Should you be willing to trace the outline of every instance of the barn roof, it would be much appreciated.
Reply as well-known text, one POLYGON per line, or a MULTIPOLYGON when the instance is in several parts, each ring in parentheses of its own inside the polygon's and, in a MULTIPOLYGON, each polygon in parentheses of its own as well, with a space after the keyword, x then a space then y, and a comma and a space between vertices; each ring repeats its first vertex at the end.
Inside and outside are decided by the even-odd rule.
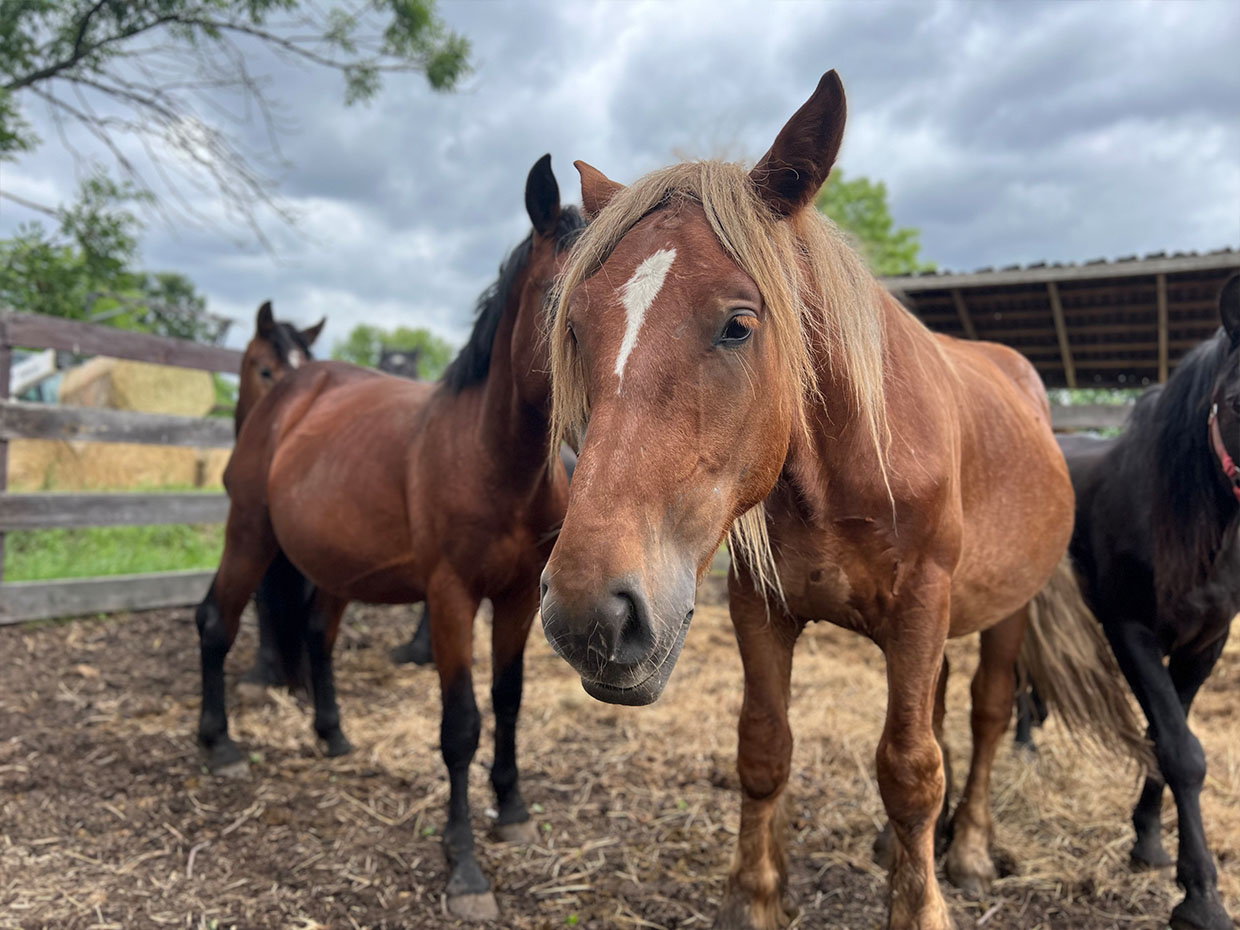
POLYGON ((966 338, 980 338, 1004 343, 1027 355, 1050 387, 1136 387, 1163 380, 1187 351, 1213 333, 1218 327, 1217 295, 1228 275, 1240 269, 1240 251, 1228 248, 1206 253, 1163 253, 1073 264, 1039 264, 982 269, 972 273, 934 272, 882 279, 889 289, 932 329, 966 338))

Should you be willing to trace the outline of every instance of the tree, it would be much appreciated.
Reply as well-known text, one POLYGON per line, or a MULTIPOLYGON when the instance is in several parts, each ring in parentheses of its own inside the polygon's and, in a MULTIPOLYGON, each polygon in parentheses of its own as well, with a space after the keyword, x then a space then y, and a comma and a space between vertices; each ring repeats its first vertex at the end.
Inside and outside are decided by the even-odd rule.
POLYGON ((882 276, 898 275, 935 269, 934 263, 920 261, 920 230, 908 227, 895 228, 888 206, 886 185, 882 182, 872 182, 864 176, 846 181, 838 168, 830 176, 815 200, 816 207, 854 238, 856 244, 875 274, 882 276))
POLYGON ((431 380, 439 378, 455 354, 454 348, 447 342, 423 328, 400 327, 394 330, 385 330, 365 324, 359 324, 353 328, 346 340, 335 342, 332 351, 332 358, 369 367, 377 367, 382 348, 419 352, 420 377, 431 380))
POLYGON ((264 52, 290 61, 337 71, 343 76, 346 104, 372 99, 386 73, 422 73, 434 90, 451 89, 469 70, 469 42, 448 29, 436 13, 434 0, 20 0, 0 2, 0 159, 12 159, 36 149, 41 142, 24 116, 24 107, 38 100, 46 106, 65 145, 74 146, 65 130, 76 125, 116 162, 123 177, 169 220, 175 213, 209 224, 184 191, 217 193, 229 218, 263 239, 258 217, 266 210, 291 220, 288 209, 276 197, 274 175, 282 162, 278 141, 281 128, 266 81, 254 65, 264 52), (246 124, 257 119, 268 142, 255 147, 242 141, 246 124), (157 176, 169 197, 156 201, 151 176, 157 176), (139 147, 146 153, 141 165, 132 153, 139 147))
POLYGON ((90 321, 210 343, 220 343, 230 322, 207 313, 206 302, 186 276, 175 273, 151 273, 138 270, 137 237, 142 225, 126 204, 141 195, 98 174, 84 182, 75 205, 54 212, 58 228, 51 232, 38 222, 22 226, 14 238, 0 241, 0 307, 90 321))

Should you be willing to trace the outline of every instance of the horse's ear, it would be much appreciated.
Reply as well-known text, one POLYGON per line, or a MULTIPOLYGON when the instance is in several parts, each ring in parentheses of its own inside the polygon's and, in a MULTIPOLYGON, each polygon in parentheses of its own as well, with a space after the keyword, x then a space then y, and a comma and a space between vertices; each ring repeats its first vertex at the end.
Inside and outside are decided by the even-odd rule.
POLYGON ((300 334, 307 348, 312 345, 320 335, 326 323, 326 318, 322 317, 319 322, 305 329, 301 330, 300 334))
POLYGON ((592 219, 606 207, 615 194, 624 189, 624 186, 608 178, 602 173, 584 161, 578 160, 573 163, 581 176, 583 207, 588 218, 592 219))
POLYGON ((1233 346, 1240 345, 1240 273, 1232 275, 1223 286, 1219 299, 1219 310, 1222 324, 1229 336, 1233 346))
POLYGON ((843 136, 846 114, 845 96, 842 84, 836 72, 832 70, 823 75, 814 93, 783 127, 769 151, 761 158, 750 174, 761 198, 776 212, 785 216, 791 215, 811 202, 827 178, 838 154, 843 136))
POLYGON ((256 332, 259 337, 267 338, 275 331, 275 322, 271 302, 266 300, 260 307, 257 314, 256 323, 256 332))
POLYGON ((551 154, 545 154, 534 165, 529 172, 525 192, 525 202, 528 214, 535 230, 542 236, 550 236, 555 230, 561 208, 559 187, 551 168, 551 154))

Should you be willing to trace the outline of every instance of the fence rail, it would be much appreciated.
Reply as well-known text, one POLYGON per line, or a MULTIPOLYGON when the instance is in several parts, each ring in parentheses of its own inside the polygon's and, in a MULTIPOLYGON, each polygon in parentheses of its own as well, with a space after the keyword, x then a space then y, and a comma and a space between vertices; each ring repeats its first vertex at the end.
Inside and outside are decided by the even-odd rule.
POLYGON ((51 492, 0 495, 0 531, 127 525, 154 525, 220 523, 226 519, 228 510, 228 496, 222 493, 114 493, 88 494, 51 492))
POLYGON ((48 493, 7 493, 8 443, 14 439, 45 439, 219 448, 233 446, 233 424, 227 419, 204 419, 93 408, 24 403, 8 399, 12 348, 51 349, 215 372, 238 373, 242 356, 239 351, 35 314, 0 312, 0 625, 42 618, 186 605, 200 600, 213 573, 192 571, 14 583, 3 581, 4 541, 6 531, 94 526, 221 522, 227 517, 227 495, 216 493, 126 493, 104 494, 48 493))

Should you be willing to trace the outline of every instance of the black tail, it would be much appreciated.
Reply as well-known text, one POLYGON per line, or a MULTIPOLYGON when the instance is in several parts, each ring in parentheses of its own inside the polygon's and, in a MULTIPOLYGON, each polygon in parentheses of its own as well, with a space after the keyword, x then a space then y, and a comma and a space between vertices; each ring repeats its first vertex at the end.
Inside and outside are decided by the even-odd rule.
POLYGON ((315 588, 281 551, 272 562, 255 594, 260 630, 260 638, 274 644, 284 682, 292 690, 309 689, 309 674, 306 635, 309 612, 315 588))

